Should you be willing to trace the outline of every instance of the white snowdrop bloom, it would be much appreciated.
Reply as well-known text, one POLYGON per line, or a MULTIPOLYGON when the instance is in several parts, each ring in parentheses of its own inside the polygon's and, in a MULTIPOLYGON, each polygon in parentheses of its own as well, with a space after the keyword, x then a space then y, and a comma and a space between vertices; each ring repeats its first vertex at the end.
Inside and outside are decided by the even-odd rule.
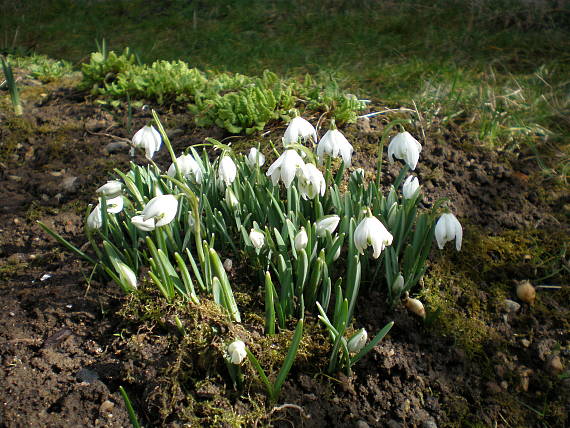
POLYGON ((149 219, 153 219, 156 227, 162 226, 168 224, 176 217, 178 206, 178 201, 174 195, 159 195, 150 200, 142 211, 143 221, 148 221, 149 219))
POLYGON ((88 217, 86 225, 88 229, 95 230, 93 229, 98 229, 102 227, 102 223, 101 206, 98 204, 91 212, 88 217))
MULTIPOLYGON (((188 154, 179 156, 176 163, 181 174, 184 178, 189 179, 193 182, 197 184, 201 183, 203 174, 201 169, 198 163, 192 155, 188 154)), ((171 177, 176 177, 176 166, 173 162, 167 171, 167 175, 171 177)))
POLYGON ((136 215, 138 216, 133 216, 131 219, 131 223, 138 229, 142 231, 148 232, 154 230, 155 228, 155 222, 153 218, 149 218, 149 219, 145 221, 143 215, 136 215))
POLYGON ((315 129, 311 123, 299 116, 292 119, 289 124, 286 130, 283 139, 284 146, 293 143, 297 143, 300 139, 304 141, 311 139, 315 144, 317 141, 317 134, 315 129))
POLYGON ((406 178, 406 179, 403 184, 402 191, 403 195, 405 199, 411 199, 419 188, 420 187, 418 178, 411 175, 406 178))
POLYGON ((252 228, 250 232, 249 237, 251 241, 253 246, 257 249, 260 249, 264 246, 265 242, 265 234, 260 231, 252 228))
POLYGON ((224 155, 221 159, 219 163, 218 172, 219 179, 224 182, 227 187, 235 180, 237 173, 237 168, 234 162, 230 156, 224 155))
POLYGON ((326 182, 322 172, 313 164, 309 163, 304 165, 297 170, 297 174, 300 193, 304 200, 313 199, 319 194, 324 197, 326 189, 326 182))
POLYGON ((121 280, 125 282, 130 288, 137 289, 137 279, 136 275, 132 269, 124 263, 118 260, 115 265, 116 270, 121 280))
POLYGON ((99 195, 106 198, 112 198, 116 197, 120 195, 122 191, 122 183, 117 180, 111 180, 97 189, 96 192, 99 195))
POLYGON ((306 248, 306 247, 308 243, 308 236, 304 227, 301 227, 300 231, 296 234, 294 241, 294 245, 296 250, 299 251, 306 248))
POLYGON ((340 221, 340 217, 337 215, 328 215, 323 217, 316 222, 316 232, 319 237, 325 237, 328 230, 332 235, 337 227, 340 221))
POLYGON ((346 167, 351 166, 351 159, 353 151, 353 147, 338 129, 329 129, 321 139, 318 144, 317 149, 317 155, 320 163, 322 162, 325 154, 335 158, 341 156, 346 167))
POLYGON ((124 206, 124 201, 122 196, 118 196, 113 198, 107 199, 105 200, 107 208, 107 212, 112 214, 116 214, 122 211, 122 210, 124 206))
POLYGON ((265 163, 265 157, 257 148, 253 147, 252 147, 249 152, 247 158, 246 156, 246 161, 247 165, 251 168, 254 168, 256 165, 260 167, 265 163))
POLYGON ((381 222, 375 217, 370 215, 366 217, 359 223, 354 232, 354 244, 361 255, 369 245, 373 245, 373 258, 378 258, 385 247, 391 245, 393 237, 381 222))
POLYGON ((347 345, 349 352, 354 353, 358 353, 365 345, 367 341, 368 337, 367 331, 363 328, 354 335, 351 338, 348 342, 347 345))
POLYGON ((462 243, 462 234, 463 236, 462 226, 453 213, 444 213, 439 219, 435 228, 435 236, 439 249, 443 249, 446 242, 451 241, 455 239, 456 246, 456 250, 460 251, 462 243))
POLYGON ((147 159, 152 159, 154 153, 160 149, 162 143, 162 139, 160 133, 151 125, 146 125, 138 131, 135 134, 132 139, 134 146, 145 150, 145 154, 147 159))
POLYGON ((411 170, 415 170, 422 147, 420 143, 408 132, 404 132, 402 133, 398 133, 390 142, 388 148, 388 158, 390 162, 394 162, 394 157, 404 160, 411 170))
MULTIPOLYGON (((102 227, 103 220, 102 219, 102 208, 101 203, 98 203, 88 216, 86 225, 89 230, 98 229, 102 227)), ((122 196, 120 196, 113 198, 105 200, 107 208, 107 213, 112 214, 116 214, 122 211, 124 203, 122 196)))
POLYGON ((231 363, 237 365, 241 364, 245 359, 247 355, 244 341, 236 340, 229 345, 227 349, 228 356, 231 363))
POLYGON ((288 189, 289 188, 297 172, 297 169, 303 167, 304 162, 299 154, 294 150, 286 150, 268 169, 266 175, 271 177, 273 185, 276 185, 281 179, 288 189))

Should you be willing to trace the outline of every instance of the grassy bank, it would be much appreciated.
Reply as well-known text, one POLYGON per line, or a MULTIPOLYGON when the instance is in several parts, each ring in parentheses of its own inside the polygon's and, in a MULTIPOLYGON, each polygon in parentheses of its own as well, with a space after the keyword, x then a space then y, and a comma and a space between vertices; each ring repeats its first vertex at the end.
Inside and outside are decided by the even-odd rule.
POLYGON ((107 39, 110 49, 120 50, 128 45, 141 62, 181 59, 203 70, 222 70, 257 75, 268 69, 286 77, 310 73, 322 79, 331 77, 360 97, 376 99, 393 106, 417 107, 427 125, 435 123, 453 127, 459 126, 476 140, 492 146, 512 150, 522 149, 527 156, 539 157, 545 172, 565 178, 570 168, 567 135, 570 128, 568 119, 570 78, 570 11, 561 2, 479 1, 468 3, 454 0, 385 2, 368 0, 357 3, 337 0, 325 2, 277 1, 242 1, 190 2, 173 0, 168 2, 120 1, 88 1, 12 2, 2 0, 0 47, 4 52, 35 52, 80 63, 95 49, 95 40, 107 39))

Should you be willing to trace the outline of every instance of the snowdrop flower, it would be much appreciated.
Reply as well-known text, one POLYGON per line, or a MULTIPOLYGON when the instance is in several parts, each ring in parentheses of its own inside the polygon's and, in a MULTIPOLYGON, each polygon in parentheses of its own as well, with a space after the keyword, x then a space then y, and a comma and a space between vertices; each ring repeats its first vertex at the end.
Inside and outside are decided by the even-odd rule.
POLYGON ((358 353, 363 348, 367 341, 368 335, 366 329, 362 328, 348 341, 347 345, 349 352, 354 353, 358 353))
POLYGON ((446 213, 441 216, 438 221, 435 228, 435 236, 439 249, 443 249, 446 242, 451 241, 455 239, 456 246, 456 250, 460 252, 462 241, 462 237, 463 233, 461 224, 455 216, 451 213, 446 213))
POLYGON ((308 163, 297 170, 297 176, 299 179, 299 188, 301 195, 305 200, 309 199, 313 199, 319 194, 324 197, 326 187, 326 183, 322 172, 313 164, 308 163))
MULTIPOLYGON (((101 228, 102 224, 102 213, 101 211, 102 207, 100 202, 96 207, 92 210, 87 219, 87 228, 92 230, 101 228)), ((116 214, 122 211, 124 203, 122 196, 117 196, 117 197, 105 200, 107 209, 107 213, 116 214)))
POLYGON ((149 219, 145 221, 143 215, 139 215, 137 216, 133 216, 131 219, 131 223, 138 229, 142 231, 148 232, 154 230, 155 228, 155 223, 153 218, 149 218, 149 219))
POLYGON ((387 246, 391 245, 393 237, 380 221, 369 213, 357 226, 354 233, 354 244, 361 255, 369 245, 373 245, 373 258, 377 259, 380 255, 382 250, 387 246))
POLYGON ((229 156, 225 155, 221 158, 219 163, 218 174, 220 180, 224 182, 227 187, 235 180, 237 173, 237 168, 233 160, 229 156))
POLYGON ((394 157, 404 160, 411 170, 415 170, 422 147, 420 143, 408 132, 404 132, 396 135, 391 141, 388 147, 388 158, 390 162, 394 162, 394 157))
POLYGON ((297 169, 303 167, 304 162, 299 154, 294 150, 286 150, 268 169, 266 175, 271 177, 273 185, 277 185, 278 181, 282 180, 286 187, 289 188, 297 172, 297 169))
POLYGON ((317 134, 315 129, 311 123, 299 116, 292 119, 287 128, 284 135, 283 140, 283 144, 286 145, 294 143, 297 143, 300 139, 304 141, 311 139, 315 144, 317 141, 317 134))
POLYGON ((98 204, 91 212, 88 217, 86 225, 88 229, 95 230, 93 229, 98 229, 102 227, 102 223, 101 206, 98 204))
MULTIPOLYGON (((152 159, 154 153, 158 151, 161 147, 162 139, 158 131, 151 125, 147 125, 142 128, 134 134, 132 141, 135 147, 138 147, 145 150, 145 154, 147 159, 152 159)), ((134 153, 131 149, 131 155, 134 155, 134 153)))
POLYGON ((163 226, 170 223, 176 217, 178 206, 178 201, 174 195, 159 195, 150 200, 142 211, 143 221, 147 221, 150 219, 154 220, 155 227, 163 226))
POLYGON ((137 279, 136 275, 131 268, 121 261, 116 261, 115 266, 116 270, 119 275, 121 280, 129 286, 130 288, 135 289, 137 288, 137 279))
POLYGON ((176 177, 176 166, 177 165, 179 170, 181 174, 184 178, 189 179, 196 184, 200 184, 202 180, 202 171, 198 163, 191 154, 186 155, 182 155, 177 158, 176 164, 172 163, 167 171, 167 175, 171 177, 176 177))
POLYGON ((96 193, 103 197, 108 198, 112 198, 116 197, 120 195, 122 190, 122 183, 116 180, 112 180, 103 185, 96 190, 96 193))
POLYGON ((228 356, 231 363, 237 365, 241 364, 243 362, 247 355, 244 342, 240 340, 236 340, 229 345, 227 349, 228 356))
POLYGON ((260 167, 265 163, 265 156, 259 151, 254 147, 252 147, 249 152, 248 156, 246 158, 246 162, 249 167, 253 169, 256 165, 260 167))
POLYGON ((335 230, 339 223, 340 219, 339 215, 329 215, 323 217, 317 221, 316 226, 316 232, 319 237, 323 237, 326 236, 326 232, 328 231, 332 234, 335 230))
POLYGON ((344 136, 341 132, 336 129, 329 129, 321 139, 318 144, 317 149, 317 155, 320 162, 322 162, 325 154, 335 158, 341 156, 346 167, 349 167, 351 163, 351 158, 353 151, 353 147, 344 136))
POLYGON ((252 228, 250 232, 249 237, 251 241, 253 246, 257 249, 261 249, 264 246, 265 242, 265 235, 260 231, 252 228))
POLYGON ((122 196, 117 196, 117 197, 106 199, 107 212, 109 213, 116 214, 122 211, 122 210, 124 206, 124 201, 122 196))
POLYGON ((403 195, 405 199, 410 199, 414 196, 416 192, 420 187, 418 178, 411 175, 406 178, 402 188, 403 195))
POLYGON ((301 227, 300 231, 299 231, 295 237, 294 242, 295 249, 298 251, 305 249, 308 243, 308 236, 304 227, 301 227))

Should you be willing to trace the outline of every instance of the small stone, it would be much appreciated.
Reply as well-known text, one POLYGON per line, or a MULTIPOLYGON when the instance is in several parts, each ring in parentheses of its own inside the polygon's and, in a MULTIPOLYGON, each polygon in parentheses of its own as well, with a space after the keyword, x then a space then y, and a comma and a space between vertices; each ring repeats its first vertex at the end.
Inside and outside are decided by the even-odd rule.
POLYGON ((107 155, 120 152, 126 151, 130 146, 127 142, 119 141, 117 142, 112 142, 106 145, 104 149, 103 150, 107 155))
POLYGON ((554 355, 547 359, 546 367, 549 372, 554 375, 557 375, 562 372, 564 368, 563 367, 562 362, 559 356, 558 355, 554 355))
POLYGON ((422 428, 437 428, 437 425, 434 419, 430 417, 430 418, 422 422, 422 428))
POLYGON ((519 389, 525 392, 528 392, 529 387, 530 375, 532 374, 532 370, 527 368, 524 368, 520 373, 520 378, 519 389))
POLYGON ((515 313, 519 311, 521 307, 521 305, 519 303, 509 299, 505 299, 504 301, 504 305, 505 309, 508 313, 515 313))
POLYGON ((77 184, 78 177, 74 176, 69 176, 71 177, 65 177, 62 182, 62 187, 64 191, 69 192, 73 192, 77 187, 78 182, 77 184))
POLYGON ((100 409, 100 413, 111 412, 114 408, 114 403, 108 400, 106 400, 101 404, 100 409))
POLYGON ((390 428, 402 428, 402 424, 392 419, 387 422, 387 426, 390 428))
POLYGON ((368 117, 361 117, 363 118, 358 118, 357 123, 357 127, 360 132, 367 133, 371 133, 372 131, 371 127, 370 126, 370 121, 368 117))
POLYGON ((362 420, 360 420, 356 422, 356 428, 369 428, 369 424, 362 420))
POLYGON ((530 340, 526 339, 522 339, 521 342, 522 345, 526 348, 528 348, 529 347, 531 343, 530 340))
POLYGON ((506 391, 508 388, 508 383, 506 381, 502 381, 500 384, 500 387, 504 390, 506 391))

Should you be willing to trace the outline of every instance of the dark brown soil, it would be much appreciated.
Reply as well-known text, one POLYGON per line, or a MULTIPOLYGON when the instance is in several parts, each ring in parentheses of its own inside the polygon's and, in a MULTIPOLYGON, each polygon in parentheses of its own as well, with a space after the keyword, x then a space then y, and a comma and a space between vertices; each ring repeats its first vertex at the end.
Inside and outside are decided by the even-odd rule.
MULTIPOLYGON (((455 309, 457 319, 484 320, 483 335, 470 345, 477 332, 439 320, 424 324, 401 308, 389 313, 384 303, 385 296, 378 290, 363 291, 356 322, 373 333, 394 319, 395 325, 388 337, 357 365, 353 377, 323 375, 325 366, 315 367, 323 358, 295 365, 276 405, 259 408, 263 390, 255 383, 241 396, 232 392, 225 374, 205 373, 199 378, 195 367, 189 380, 178 365, 188 357, 175 354, 186 346, 170 323, 132 316, 136 302, 126 299, 114 285, 88 281, 90 269, 60 247, 35 224, 39 219, 79 246, 83 245, 82 225, 86 204, 94 201, 94 190, 110 176, 113 168, 128 169, 128 149, 120 138, 131 138, 124 113, 108 110, 73 89, 73 82, 45 87, 29 86, 24 118, 13 118, 4 107, 0 114, 0 317, 0 426, 13 427, 35 426, 58 427, 93 426, 125 427, 131 424, 118 388, 124 385, 144 426, 179 426, 188 421, 207 426, 225 426, 242 421, 244 425, 387 427, 486 426, 567 426, 570 407, 568 369, 570 337, 567 243, 570 199, 568 189, 542 178, 535 165, 511 154, 493 152, 474 145, 457 130, 445 128, 425 142, 417 172, 425 192, 424 204, 429 207, 439 197, 449 197, 450 205, 466 227, 464 252, 433 252, 433 267, 425 278, 441 285, 442 299, 455 309), (516 300, 513 281, 526 279, 561 285, 562 289, 540 290, 537 304, 508 313, 503 304, 505 298, 516 300), (445 266, 446 260, 455 262, 465 278, 476 282, 477 290, 464 288, 460 280, 439 279, 437 266, 445 266), (519 255, 516 249, 537 251, 519 255)), ((161 114, 177 150, 201 142, 208 136, 221 139, 226 136, 220 129, 197 129, 184 112, 168 111, 161 114)), ((356 166, 371 166, 383 124, 382 118, 344 128, 357 149, 356 166)), ((134 131, 149 119, 148 111, 135 111, 134 131)), ((397 168, 386 163, 385 182, 390 184, 397 168)), ((165 149, 156 160, 160 165, 168 165, 165 149)), ((276 141, 284 130, 275 128, 268 137, 276 141)))

